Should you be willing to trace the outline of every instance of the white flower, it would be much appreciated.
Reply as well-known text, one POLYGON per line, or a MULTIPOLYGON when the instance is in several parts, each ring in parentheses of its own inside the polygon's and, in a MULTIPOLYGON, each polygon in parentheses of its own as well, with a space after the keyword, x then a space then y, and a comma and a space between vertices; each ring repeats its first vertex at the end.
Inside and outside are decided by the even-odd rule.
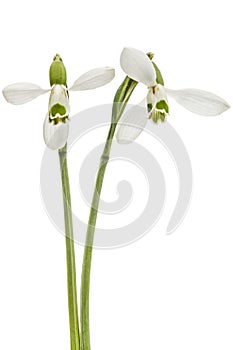
POLYGON ((194 113, 206 116, 213 116, 221 114, 230 107, 226 101, 214 94, 202 90, 194 89, 171 90, 166 88, 162 85, 157 83, 155 67, 149 57, 144 53, 136 49, 130 48, 124 48, 121 54, 120 60, 121 66, 124 71, 130 78, 147 86, 148 90, 146 101, 144 99, 141 104, 132 108, 123 116, 123 120, 117 132, 117 141, 120 143, 127 143, 131 142, 137 138, 147 123, 148 119, 150 119, 156 123, 160 120, 164 121, 169 111, 167 96, 168 95, 175 99, 178 103, 188 110, 194 113))
POLYGON ((7 102, 16 105, 24 104, 49 91, 50 91, 50 96, 48 110, 44 123, 43 133, 45 142, 48 147, 52 149, 58 149, 63 147, 67 141, 69 129, 69 112, 70 112, 68 91, 79 91, 95 89, 108 83, 114 78, 115 72, 113 68, 107 67, 99 68, 91 70, 79 77, 69 89, 66 87, 66 71, 63 63, 59 55, 56 55, 50 69, 50 81, 51 89, 43 89, 37 85, 29 83, 18 83, 9 85, 3 89, 3 95, 7 102))

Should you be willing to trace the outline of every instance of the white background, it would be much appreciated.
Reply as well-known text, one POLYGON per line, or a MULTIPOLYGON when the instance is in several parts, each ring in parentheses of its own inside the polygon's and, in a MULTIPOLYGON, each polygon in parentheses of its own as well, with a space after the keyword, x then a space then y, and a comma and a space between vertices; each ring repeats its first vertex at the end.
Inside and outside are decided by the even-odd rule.
MULTIPOLYGON (((161 163, 164 167, 168 195, 164 213, 157 226, 142 239, 122 249, 94 252, 93 261, 91 293, 91 338, 93 350, 140 349, 178 350, 232 349, 233 307, 233 269, 232 178, 233 121, 231 109, 222 116, 212 118, 200 117, 186 112, 171 101, 169 122, 173 125, 185 143, 192 162, 194 178, 193 198, 187 215, 181 226, 170 236, 165 236, 165 229, 175 203, 178 187, 175 169, 165 150, 161 149, 161 163)), ((183 1, 122 1, 112 2, 104 0, 83 2, 53 0, 49 1, 11 0, 1 2, 1 50, 0 81, 1 89, 12 82, 27 81, 48 87, 48 68, 55 53, 60 53, 67 67, 69 84, 86 70, 107 64, 116 68, 116 79, 111 84, 96 91, 71 94, 71 111, 77 112, 94 105, 111 102, 116 89, 124 77, 119 65, 119 56, 123 46, 131 46, 146 51, 154 51, 156 61, 163 73, 166 85, 172 88, 192 87, 206 89, 222 96, 232 105, 232 61, 232 21, 231 2, 227 0, 216 2, 209 0, 183 1)), ((42 136, 42 126, 47 107, 47 94, 24 106, 10 106, 0 96, 1 139, 1 171, 0 306, 0 348, 5 350, 16 349, 32 350, 51 349, 61 350, 69 349, 69 337, 66 292, 66 274, 64 238, 51 223, 44 210, 40 193, 40 163, 44 148, 42 136)), ((115 193, 111 186, 111 167, 107 175, 103 195, 109 201, 115 193)), ((83 249, 76 246, 78 283, 83 249)), ((140 86, 133 99, 140 98, 144 89, 140 86)), ((146 134, 139 138, 140 144, 146 144, 146 134)), ((115 176, 121 178, 123 171, 121 167, 115 176)), ((135 191, 144 188, 139 184, 135 191)))

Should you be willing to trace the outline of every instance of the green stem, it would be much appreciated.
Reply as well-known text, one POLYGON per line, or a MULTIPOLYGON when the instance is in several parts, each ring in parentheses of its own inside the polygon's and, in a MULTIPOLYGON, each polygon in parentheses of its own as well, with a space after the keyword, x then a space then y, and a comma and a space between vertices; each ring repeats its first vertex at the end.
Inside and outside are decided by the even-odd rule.
POLYGON ((66 145, 61 149, 59 149, 59 154, 61 177, 62 183, 64 212, 66 249, 67 273, 68 304, 69 314, 70 334, 70 338, 71 350, 80 350, 80 338, 79 331, 78 310, 77 301, 76 278, 75 253, 74 247, 73 232, 71 201, 70 191, 68 170, 67 163, 67 147, 66 145))
POLYGON ((117 91, 115 97, 112 112, 112 120, 105 145, 103 153, 101 157, 99 169, 97 175, 94 193, 93 195, 92 204, 90 211, 87 231, 86 236, 86 243, 84 253, 82 270, 81 291, 81 336, 82 350, 90 350, 90 336, 89 305, 90 283, 91 264, 94 235, 98 211, 99 200, 100 196, 105 173, 110 154, 112 142, 117 124, 133 91, 137 84, 138 83, 127 76, 117 91))

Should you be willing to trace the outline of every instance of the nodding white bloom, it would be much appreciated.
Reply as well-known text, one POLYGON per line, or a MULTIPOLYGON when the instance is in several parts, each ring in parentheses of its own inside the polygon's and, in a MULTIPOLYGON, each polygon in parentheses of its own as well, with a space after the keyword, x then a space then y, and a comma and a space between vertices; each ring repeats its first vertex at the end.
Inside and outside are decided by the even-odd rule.
POLYGON ((43 132, 44 140, 47 146, 53 150, 61 148, 66 144, 69 131, 69 114, 70 110, 69 101, 69 95, 68 91, 78 91, 95 89, 108 83, 115 77, 115 72, 113 68, 107 67, 99 68, 91 70, 79 77, 68 90, 67 86, 66 69, 60 56, 57 54, 54 58, 53 63, 51 64, 49 73, 50 77, 50 89, 43 89, 37 85, 29 83, 18 83, 9 85, 3 89, 3 95, 7 102, 16 105, 24 104, 49 91, 50 91, 50 96, 48 110, 44 123, 43 132))
POLYGON ((130 48, 124 48, 121 54, 120 60, 121 66, 124 71, 130 78, 147 86, 148 90, 147 96, 137 108, 137 106, 133 107, 123 116, 123 120, 117 132, 117 141, 120 143, 130 143, 138 137, 149 119, 156 123, 160 120, 161 122, 165 121, 166 117, 169 112, 169 108, 168 104, 167 95, 172 97, 181 105, 188 110, 194 113, 206 116, 213 116, 221 114, 230 107, 226 101, 214 94, 202 90, 194 89, 173 90, 165 88, 161 74, 156 66, 149 57, 151 54, 146 55, 146 54, 136 49, 130 48))

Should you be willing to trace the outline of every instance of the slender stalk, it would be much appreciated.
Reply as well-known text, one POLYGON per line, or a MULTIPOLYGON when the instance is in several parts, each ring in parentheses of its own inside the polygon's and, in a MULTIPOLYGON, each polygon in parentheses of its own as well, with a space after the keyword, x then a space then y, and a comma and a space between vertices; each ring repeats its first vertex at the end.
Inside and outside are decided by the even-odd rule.
POLYGON ((80 350, 80 336, 79 331, 78 310, 77 301, 76 278, 75 253, 74 249, 73 232, 72 214, 71 205, 71 200, 70 191, 68 170, 67 163, 67 147, 66 145, 61 149, 59 149, 59 155, 61 176, 63 193, 64 220, 65 224, 66 255, 67 267, 67 278, 68 300, 69 317, 70 331, 70 340, 71 350, 80 350))
POLYGON ((90 211, 87 231, 86 236, 86 243, 84 253, 82 270, 81 291, 81 346, 82 350, 90 350, 90 336, 89 305, 90 283, 91 264, 94 235, 98 211, 99 200, 100 196, 105 173, 110 154, 112 142, 117 124, 133 91, 137 84, 138 83, 127 76, 117 91, 115 97, 112 112, 112 120, 105 145, 103 153, 100 160, 99 170, 98 170, 92 202, 92 205, 90 211))

